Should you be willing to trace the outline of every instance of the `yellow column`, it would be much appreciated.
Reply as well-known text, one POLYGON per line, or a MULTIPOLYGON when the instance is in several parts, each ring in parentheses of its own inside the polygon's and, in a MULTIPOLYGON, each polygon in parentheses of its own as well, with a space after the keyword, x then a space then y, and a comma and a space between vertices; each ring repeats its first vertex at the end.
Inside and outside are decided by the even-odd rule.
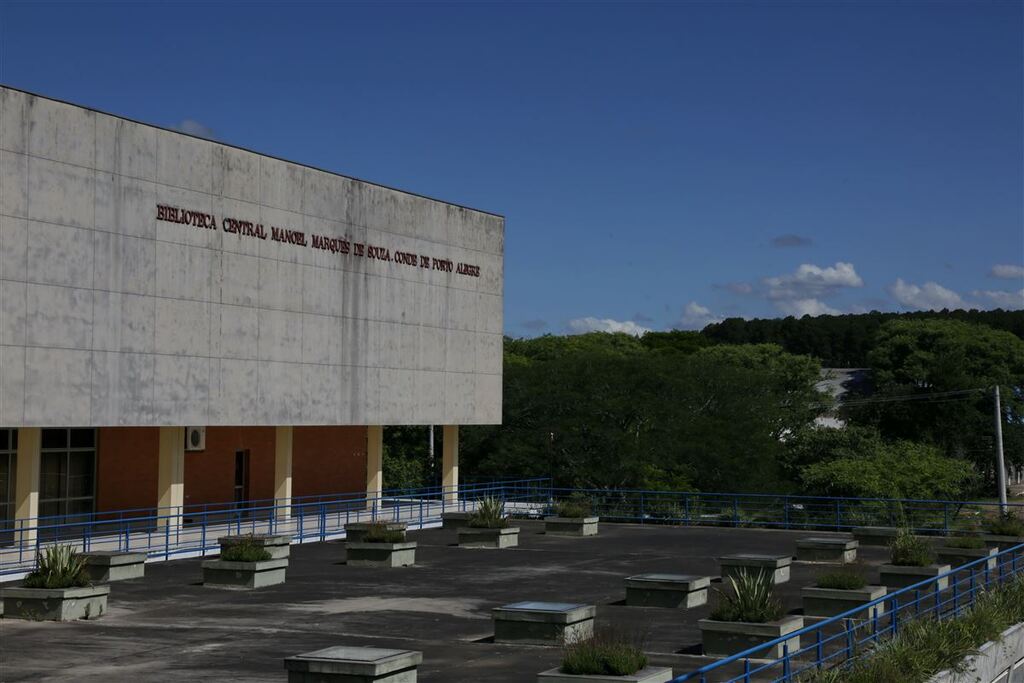
POLYGON ((181 427, 159 427, 158 507, 159 526, 179 526, 184 500, 184 461, 185 429, 181 427), (170 519, 168 515, 178 515, 178 519, 170 519))
POLYGON ((293 427, 289 426, 276 426, 275 451, 274 487, 275 504, 277 508, 276 515, 279 520, 285 520, 290 519, 290 509, 292 492, 293 427))
POLYGON ((442 479, 444 494, 445 503, 455 503, 458 499, 459 440, 458 425, 444 425, 443 430, 442 455, 442 479))
POLYGON ((378 504, 383 488, 382 464, 383 452, 383 426, 367 426, 367 457, 366 494, 369 501, 369 505, 378 504))
POLYGON ((18 444, 16 458, 15 507, 16 528, 21 530, 20 536, 14 539, 23 545, 33 545, 36 541, 37 535, 36 522, 39 512, 40 471, 41 459, 41 428, 18 428, 18 444))

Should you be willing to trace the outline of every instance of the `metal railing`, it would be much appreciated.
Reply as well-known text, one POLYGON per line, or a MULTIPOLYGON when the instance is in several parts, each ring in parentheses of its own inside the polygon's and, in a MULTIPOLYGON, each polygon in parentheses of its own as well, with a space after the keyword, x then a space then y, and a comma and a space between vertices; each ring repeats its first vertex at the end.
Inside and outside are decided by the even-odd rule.
POLYGON ((947 619, 956 617, 973 606, 980 595, 1008 581, 1024 578, 1024 544, 1019 544, 992 556, 977 560, 894 592, 833 617, 740 652, 673 679, 671 683, 697 682, 702 683, 749 683, 754 680, 781 682, 812 681, 816 671, 852 664, 860 655, 870 655, 869 647, 899 633, 901 627, 910 621, 922 618, 947 619), (776 652, 781 647, 782 656, 765 656, 766 652, 776 652))

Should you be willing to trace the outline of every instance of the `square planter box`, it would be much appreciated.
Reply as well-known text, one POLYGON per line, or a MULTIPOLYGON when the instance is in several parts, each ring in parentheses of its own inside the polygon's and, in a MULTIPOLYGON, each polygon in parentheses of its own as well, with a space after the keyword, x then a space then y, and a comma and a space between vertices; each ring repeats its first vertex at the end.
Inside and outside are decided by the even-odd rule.
POLYGON ((1008 549, 1024 543, 1024 537, 1014 536, 1005 536, 989 534, 984 534, 980 537, 986 542, 996 545, 1000 551, 1008 549))
POLYGON ((495 642, 501 642, 543 645, 556 645, 569 644, 589 639, 593 636, 594 618, 597 609, 592 605, 543 602, 520 602, 493 609, 492 616, 494 624, 495 642))
POLYGON ((864 526, 854 528, 851 533, 861 546, 889 546, 899 530, 893 527, 864 526))
MULTIPOLYGON (((788 616, 777 621, 765 623, 731 622, 706 619, 699 620, 698 624, 701 630, 704 654, 714 656, 728 656, 771 641, 803 628, 803 618, 799 616, 788 616)), ((787 645, 789 653, 795 653, 800 647, 800 637, 796 636, 758 653, 757 658, 779 658, 783 656, 783 644, 787 645)))
POLYGON ((395 543, 373 542, 350 542, 346 543, 347 565, 355 567, 384 567, 388 568, 410 566, 415 563, 416 542, 410 541, 395 543))
POLYGON ((564 517, 550 516, 545 518, 545 534, 552 535, 581 537, 596 535, 598 532, 599 517, 592 517, 570 518, 564 517))
POLYGON ((643 574, 625 578, 626 592, 626 606, 637 606, 673 608, 690 608, 707 604, 710 577, 702 576, 670 574, 643 574))
POLYGON ((770 577, 773 584, 780 584, 790 581, 790 567, 792 560, 792 556, 753 554, 736 554, 720 557, 720 562, 723 581, 730 577, 737 577, 744 573, 755 575, 761 572, 770 577))
POLYGON ((810 537, 797 540, 796 545, 796 559, 800 561, 819 562, 826 562, 846 564, 856 561, 859 542, 853 539, 829 537, 810 537))
MULTIPOLYGON (((835 589, 815 587, 805 587, 801 589, 803 605, 804 616, 831 617, 843 613, 885 596, 888 589, 884 586, 868 585, 858 589, 835 589)), ((885 603, 880 603, 861 613, 857 613, 856 618, 863 619, 869 618, 873 615, 881 616, 885 611, 885 603)))
POLYGON ((261 547, 271 554, 271 559, 287 559, 290 554, 290 546, 291 536, 287 535, 234 535, 219 537, 218 541, 222 553, 229 547, 249 540, 255 545, 261 547))
POLYGON ((0 590, 3 602, 3 617, 35 620, 72 621, 80 619, 94 619, 103 615, 107 610, 107 600, 110 590, 108 585, 54 589, 11 587, 0 590))
POLYGON ((512 527, 493 529, 483 528, 463 527, 458 529, 458 547, 473 548, 505 548, 518 546, 518 537, 520 529, 516 527, 512 527))
POLYGON ((92 581, 103 583, 140 578, 144 578, 146 553, 110 551, 97 551, 79 554, 79 557, 83 559, 87 573, 92 581))
MULTIPOLYGON (((934 564, 923 567, 899 566, 888 564, 884 564, 879 567, 880 584, 886 586, 890 591, 906 587, 951 571, 950 564, 934 564)), ((938 581, 939 591, 948 589, 948 576, 938 581)), ((928 590, 933 591, 934 587, 929 585, 928 590)))
POLYGON ((288 563, 288 559, 272 559, 258 562, 235 562, 219 560, 207 560, 202 563, 204 586, 231 589, 255 589, 284 583, 288 563))
POLYGON ((989 570, 996 570, 998 563, 998 548, 993 546, 989 548, 978 548, 972 549, 962 548, 942 547, 936 548, 936 554, 939 561, 944 564, 948 564, 952 567, 956 568, 969 563, 988 558, 987 562, 975 566, 974 571, 983 572, 986 564, 989 570))
POLYGON ((407 524, 403 522, 354 522, 345 525, 346 535, 346 541, 351 542, 363 542, 367 532, 371 527, 378 526, 382 526, 388 531, 399 531, 403 533, 403 539, 407 529, 407 524))
POLYGON ((442 513, 442 528, 446 530, 456 530, 467 526, 471 513, 467 511, 456 511, 454 512, 446 512, 442 513))
POLYGON ((599 675, 575 675, 562 673, 558 667, 538 674, 536 683, 613 683, 617 682, 632 683, 667 683, 672 679, 673 675, 672 669, 659 667, 647 667, 631 675, 623 676, 599 675))
POLYGON ((422 661, 422 652, 364 647, 337 646, 286 658, 283 665, 288 672, 288 683, 414 683, 417 679, 417 667, 422 661))

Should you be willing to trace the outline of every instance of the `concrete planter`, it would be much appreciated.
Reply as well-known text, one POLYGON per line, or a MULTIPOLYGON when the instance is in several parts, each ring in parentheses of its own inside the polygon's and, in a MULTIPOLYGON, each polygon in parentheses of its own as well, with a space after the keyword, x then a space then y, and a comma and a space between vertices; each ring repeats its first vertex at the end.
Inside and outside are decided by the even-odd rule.
POLYGON ((857 527, 852 530, 854 538, 858 541, 861 546, 889 546, 896 536, 898 529, 891 527, 863 526, 865 527, 857 527))
POLYGON ((493 609, 492 614, 494 625, 494 641, 499 642, 544 645, 562 645, 588 640, 593 636, 594 619, 597 609, 592 605, 543 602, 520 602, 493 609))
POLYGON ((458 529, 458 546, 466 548, 506 548, 518 546, 518 537, 520 529, 516 527, 496 528, 498 529, 464 527, 458 529))
POLYGON ((103 583, 140 578, 144 578, 146 553, 107 551, 97 551, 95 552, 82 553, 78 555, 85 562, 85 571, 93 582, 103 583))
POLYGON ((796 559, 800 561, 815 562, 826 562, 844 564, 848 564, 856 561, 859 541, 852 539, 829 537, 811 537, 797 540, 796 545, 796 559))
MULTIPOLYGON (((804 616, 830 617, 838 615, 885 596, 888 589, 884 586, 869 585, 858 589, 834 589, 815 587, 805 587, 801 589, 804 616)), ((885 611, 885 603, 880 603, 870 609, 856 615, 857 618, 868 618, 874 615, 881 616, 885 611)))
POLYGON ((781 584, 789 581, 792 556, 752 554, 736 554, 720 557, 720 563, 723 581, 727 581, 729 577, 738 577, 744 573, 756 575, 760 572, 771 578, 773 584, 781 584))
POLYGON ((986 683, 990 682, 1015 683, 1021 679, 1014 676, 1020 676, 1024 667, 1018 664, 1024 657, 1024 624, 1016 624, 1001 633, 999 641, 989 641, 980 647, 977 654, 969 656, 963 662, 963 669, 958 671, 945 670, 933 676, 927 683, 986 683), (1017 665, 1010 677, 1004 675, 1017 665))
POLYGON ((1024 543, 1024 537, 1016 536, 1005 536, 990 534, 984 534, 980 537, 987 543, 993 544, 998 547, 1000 551, 1008 549, 1024 543))
POLYGON ((287 559, 290 555, 290 546, 291 536, 287 535, 231 535, 218 538, 222 554, 227 548, 247 541, 267 551, 273 559, 287 559))
POLYGON ((347 565, 355 567, 382 567, 389 568, 410 566, 415 563, 416 542, 407 541, 395 543, 375 542, 350 542, 346 543, 347 565))
POLYGON ((408 525, 404 522, 354 522, 345 525, 346 535, 346 541, 351 542, 363 542, 366 534, 372 527, 382 527, 389 532, 398 531, 402 533, 404 538, 408 525))
POLYGON ((288 564, 288 559, 272 559, 258 562, 235 562, 219 560, 207 560, 202 563, 204 586, 229 589, 255 589, 284 583, 288 564))
POLYGON ((619 682, 632 683, 666 683, 672 679, 673 675, 672 669, 659 667, 647 667, 633 674, 624 676, 600 675, 577 675, 561 673, 559 668, 552 669, 538 674, 536 683, 615 683, 619 682))
MULTIPOLYGON (((889 589, 894 590, 912 585, 928 579, 932 579, 951 570, 950 564, 934 564, 922 567, 902 566, 884 564, 879 567, 880 583, 889 589)), ((948 577, 944 577, 938 581, 939 590, 946 590, 948 586, 948 577)), ((934 586, 929 586, 927 590, 934 590, 934 586)))
MULTIPOLYGON (((777 621, 765 623, 731 622, 706 619, 699 620, 698 624, 701 630, 704 654, 714 656, 728 656, 771 641, 804 628, 803 618, 799 616, 788 616, 777 621)), ((756 654, 760 658, 778 658, 783 656, 783 641, 776 645, 756 654)), ((800 648, 800 638, 797 636, 784 641, 791 654, 800 648)))
POLYGON ((286 658, 283 665, 288 672, 288 683, 414 683, 417 679, 417 667, 422 661, 422 652, 374 648, 337 646, 286 658))
POLYGON ((442 513, 442 528, 446 530, 456 530, 468 526, 468 524, 471 512, 465 511, 457 512, 446 512, 442 513))
POLYGON ((625 578, 626 592, 626 606, 634 606, 676 608, 692 608, 707 604, 710 577, 701 576, 666 574, 644 574, 625 578))
POLYGON ((599 516, 588 517, 572 518, 553 516, 545 517, 545 534, 552 535, 580 537, 596 535, 598 531, 599 516))
POLYGON ((58 621, 69 621, 100 618, 107 610, 107 600, 110 590, 109 586, 102 585, 59 589, 12 587, 0 590, 3 602, 3 618, 58 621))
POLYGON ((996 570, 998 563, 996 556, 1000 550, 996 547, 968 549, 966 548, 938 547, 936 551, 937 559, 942 563, 956 568, 972 562, 988 558, 987 562, 975 566, 975 571, 983 571, 986 565, 989 570, 996 570))

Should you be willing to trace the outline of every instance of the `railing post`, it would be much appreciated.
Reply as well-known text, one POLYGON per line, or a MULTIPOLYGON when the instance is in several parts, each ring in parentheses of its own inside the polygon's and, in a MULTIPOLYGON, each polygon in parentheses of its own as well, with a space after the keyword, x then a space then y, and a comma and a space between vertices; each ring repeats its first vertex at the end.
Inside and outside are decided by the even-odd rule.
POLYGON ((854 654, 854 642, 852 630, 852 620, 848 618, 845 619, 846 625, 846 646, 847 660, 853 659, 854 654))
POLYGON ((690 526, 690 498, 689 494, 684 494, 684 526, 690 526))
POLYGON ((751 665, 750 658, 744 658, 744 683, 750 683, 751 679, 751 665))
POLYGON ((734 495, 733 498, 733 527, 739 527, 739 515, 738 496, 734 495))
POLYGON ((790 527, 790 509, 791 505, 789 496, 785 496, 783 500, 784 509, 783 520, 783 528, 788 530, 790 527))
POLYGON ((818 628, 816 631, 816 665, 819 669, 822 667, 824 658, 822 629, 818 628))
POLYGON ((640 516, 641 524, 645 523, 645 497, 642 492, 640 495, 640 516))
POLYGON ((944 515, 944 534, 948 535, 950 526, 949 506, 949 502, 943 503, 944 515))
POLYGON ((841 522, 842 520, 841 503, 841 499, 836 499, 835 504, 835 527, 837 532, 841 531, 842 526, 841 522))
POLYGON ((783 643, 783 676, 785 681, 791 681, 791 667, 788 641, 783 643))
POLYGON ((892 603, 890 607, 891 611, 891 626, 892 634, 895 635, 898 633, 899 611, 900 606, 898 598, 893 598, 892 603))

